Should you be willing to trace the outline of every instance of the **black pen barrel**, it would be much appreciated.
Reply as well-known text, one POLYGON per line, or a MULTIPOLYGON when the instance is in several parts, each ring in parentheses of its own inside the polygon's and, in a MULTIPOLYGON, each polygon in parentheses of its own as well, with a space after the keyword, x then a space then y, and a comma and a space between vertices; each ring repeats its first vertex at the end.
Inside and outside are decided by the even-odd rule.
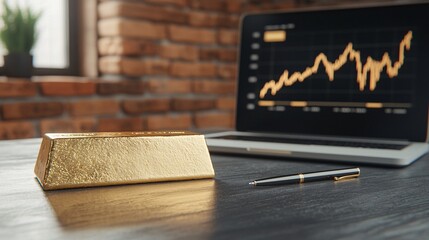
POLYGON ((353 169, 347 168, 349 169, 342 169, 334 170, 319 172, 314 172, 302 174, 304 175, 304 182, 320 181, 327 180, 337 180, 334 178, 341 178, 347 176, 351 176, 358 175, 360 172, 359 168, 351 168, 353 169))
POLYGON ((330 180, 339 180, 343 179, 356 177, 360 175, 360 168, 347 168, 345 169, 339 169, 326 171, 305 173, 289 175, 260 179, 253 181, 251 184, 259 186, 268 186, 300 183, 317 181, 330 180))
POLYGON ((286 176, 278 177, 273 178, 261 179, 254 181, 257 183, 254 185, 263 186, 278 185, 289 184, 293 184, 300 183, 301 179, 299 175, 290 175, 286 176))

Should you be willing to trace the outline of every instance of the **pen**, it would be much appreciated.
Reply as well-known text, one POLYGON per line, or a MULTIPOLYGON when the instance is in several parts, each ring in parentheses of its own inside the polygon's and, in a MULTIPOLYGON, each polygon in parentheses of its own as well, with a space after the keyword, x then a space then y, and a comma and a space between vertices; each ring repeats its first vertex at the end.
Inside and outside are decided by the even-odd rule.
POLYGON ((250 185, 259 186, 268 186, 288 184, 301 183, 313 181, 332 180, 336 181, 346 179, 356 178, 360 176, 360 168, 343 168, 345 169, 328 170, 326 171, 312 172, 295 174, 282 176, 279 176, 267 178, 255 180, 249 183, 250 185))

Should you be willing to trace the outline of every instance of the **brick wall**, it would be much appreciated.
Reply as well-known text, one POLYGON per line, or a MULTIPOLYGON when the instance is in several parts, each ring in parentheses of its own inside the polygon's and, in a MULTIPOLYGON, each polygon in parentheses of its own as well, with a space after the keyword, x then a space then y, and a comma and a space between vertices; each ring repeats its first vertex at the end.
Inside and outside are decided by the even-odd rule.
POLYGON ((242 1, 180 0, 113 1, 106 0, 98 4, 98 29, 99 69, 101 76, 110 79, 128 79, 132 84, 141 86, 143 90, 139 96, 131 100, 124 100, 121 104, 122 117, 144 118, 145 129, 192 129, 198 131, 212 129, 232 129, 234 124, 235 93, 237 68, 236 64, 237 52, 239 15, 242 9, 242 1))
POLYGON ((235 93, 237 68, 236 67, 239 17, 242 12, 270 10, 289 9, 304 5, 325 4, 344 2, 324 0, 315 1, 279 0, 149 0, 135 1, 102 0, 98 2, 98 38, 99 68, 100 77, 96 79, 65 77, 36 77, 31 80, 0 79, 0 139, 9 139, 38 137, 47 132, 133 131, 146 130, 187 129, 202 131, 233 128, 234 124, 235 93))
POLYGON ((232 109, 234 108, 234 99, 229 95, 233 90, 233 85, 229 82, 215 83, 221 85, 211 85, 204 82, 195 82, 187 80, 167 80, 161 81, 155 80, 141 81, 90 79, 71 77, 36 77, 31 80, 0 78, 0 118, 0 139, 10 139, 38 137, 47 132, 82 132, 105 131, 128 131, 178 129, 206 130, 213 128, 231 128, 233 121, 232 109), (194 93, 198 94, 207 92, 211 93, 212 88, 218 97, 188 97, 194 93))

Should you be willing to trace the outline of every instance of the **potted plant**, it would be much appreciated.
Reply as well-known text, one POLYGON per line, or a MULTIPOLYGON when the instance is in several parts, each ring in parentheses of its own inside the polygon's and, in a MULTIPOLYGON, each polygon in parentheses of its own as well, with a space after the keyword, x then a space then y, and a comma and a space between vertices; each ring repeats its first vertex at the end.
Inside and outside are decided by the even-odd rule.
POLYGON ((13 9, 4 0, 3 14, 1 17, 5 26, 0 31, 0 40, 8 52, 8 54, 4 56, 4 63, 5 75, 11 77, 31 77, 32 73, 33 65, 32 63, 33 57, 30 52, 32 49, 36 41, 37 35, 35 28, 36 23, 40 16, 40 14, 32 12, 29 8, 23 9, 17 7, 13 9))

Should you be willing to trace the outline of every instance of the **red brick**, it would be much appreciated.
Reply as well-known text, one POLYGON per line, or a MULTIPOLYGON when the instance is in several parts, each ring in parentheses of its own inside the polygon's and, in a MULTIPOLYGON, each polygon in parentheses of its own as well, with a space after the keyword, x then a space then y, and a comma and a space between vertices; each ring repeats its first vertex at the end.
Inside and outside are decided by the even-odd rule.
POLYGON ((153 75, 168 74, 169 66, 169 62, 164 60, 159 60, 147 59, 143 60, 131 59, 123 59, 122 64, 122 68, 123 74, 130 76, 153 75))
POLYGON ((210 48, 201 48, 200 51, 199 55, 201 60, 217 60, 219 57, 219 51, 218 49, 210 48))
POLYGON ((233 97, 222 97, 217 100, 216 107, 220 110, 234 110, 236 106, 236 99, 233 97))
POLYGON ((0 81, 0 98, 17 97, 28 97, 35 96, 37 93, 37 85, 34 83, 27 80, 20 80, 7 78, 6 81, 0 81))
POLYGON ((240 13, 242 10, 243 6, 245 2, 245 0, 228 0, 225 2, 226 6, 226 11, 227 11, 231 13, 240 13))
POLYGON ((111 36, 134 37, 148 39, 164 39, 166 36, 166 29, 165 25, 157 23, 153 23, 144 21, 139 21, 120 18, 111 18, 107 19, 103 19, 98 22, 98 27, 99 35, 103 37, 111 36))
POLYGON ((147 119, 147 129, 150 130, 186 130, 191 128, 192 126, 192 119, 190 114, 177 114, 175 115, 156 115, 148 116, 147 119))
POLYGON ((165 60, 151 59, 144 59, 144 60, 128 58, 113 56, 108 56, 106 57, 101 57, 99 61, 99 68, 102 73, 117 74, 121 74, 129 76, 155 75, 164 74, 168 73, 169 66, 169 62, 165 60))
POLYGON ((1 122, 0 120, 0 139, 14 139, 31 138, 36 136, 33 124, 31 122, 21 121, 11 121, 1 122))
POLYGON ((98 89, 98 93, 102 95, 123 94, 137 94, 137 95, 141 94, 145 92, 146 84, 143 82, 135 80, 125 80, 123 81, 107 81, 99 82, 97 85, 98 89))
POLYGON ((168 27, 168 30, 169 38, 173 41, 181 42, 194 43, 208 44, 212 44, 216 43, 216 40, 217 36, 215 31, 206 29, 188 27, 182 26, 172 25, 168 27))
POLYGON ((218 26, 220 27, 233 28, 237 29, 239 25, 240 18, 238 16, 232 15, 220 15, 218 19, 218 26))
POLYGON ((146 40, 139 40, 126 38, 116 37, 106 37, 98 40, 98 49, 100 55, 137 55, 152 56, 157 54, 159 50, 158 51, 158 46, 154 43, 150 41, 146 40))
POLYGON ((225 0, 190 0, 191 6, 192 8, 208 10, 219 11, 223 11, 225 8, 225 0))
POLYGON ((72 116, 81 116, 102 115, 114 115, 118 113, 120 109, 119 105, 117 101, 113 99, 108 99, 104 100, 82 100, 74 102, 68 104, 69 114, 72 116))
POLYGON ((260 3, 257 2, 248 4, 243 7, 243 11, 246 12, 257 12, 273 10, 286 10, 293 9, 297 7, 297 5, 296 1, 292 0, 283 0, 283 1, 276 3, 271 2, 265 3, 264 2, 260 3))
POLYGON ((182 93, 188 93, 192 92, 192 82, 189 80, 169 80, 155 79, 151 79, 146 83, 147 85, 147 91, 153 93, 161 94, 182 93))
POLYGON ((193 88, 195 93, 208 94, 231 94, 235 93, 235 84, 231 82, 224 82, 208 80, 203 80, 199 81, 195 81, 194 84, 193 88))
POLYGON ((2 108, 2 114, 3 118, 7 120, 18 119, 25 119, 36 118, 49 117, 58 116, 63 113, 63 105, 58 102, 32 102, 30 103, 12 103, 4 104, 2 108))
MULTIPOLYGON (((155 65, 150 62, 146 62, 145 60, 134 59, 130 58, 123 58, 121 61, 121 71, 124 75, 133 76, 139 76, 147 74, 150 72, 153 65, 155 65)), ((147 61, 151 61, 153 60, 149 60, 147 61)), ((154 60, 157 61, 159 60, 154 60)))
POLYGON ((161 4, 174 5, 172 6, 184 7, 188 5, 188 0, 145 0, 146 3, 161 4))
POLYGON ((183 60, 194 61, 198 60, 199 56, 199 49, 193 46, 186 45, 168 44, 170 45, 166 45, 160 46, 159 54, 162 58, 173 59, 179 59, 183 60))
POLYGON ((220 44, 227 45, 237 45, 238 43, 238 34, 236 30, 229 30, 223 29, 218 31, 218 40, 220 44))
POLYGON ((77 77, 51 76, 49 77, 38 77, 36 81, 37 81, 41 89, 42 94, 46 96, 81 96, 92 95, 96 93, 96 84, 94 80, 86 80, 82 78, 77 77))
POLYGON ((218 55, 219 56, 219 60, 227 62, 236 62, 237 60, 237 50, 233 49, 221 49, 223 50, 219 50, 218 55))
POLYGON ((237 59, 237 51, 236 49, 214 48, 201 48, 200 50, 199 57, 200 55, 200 60, 218 60, 228 62, 235 62, 237 59))
POLYGON ((97 130, 103 132, 111 132, 130 131, 142 131, 146 129, 144 127, 145 123, 144 119, 140 118, 108 118, 106 119, 100 119, 99 121, 97 130))
POLYGON ((218 14, 211 14, 204 12, 190 12, 188 16, 188 21, 189 25, 199 27, 216 27, 218 24, 218 18, 219 20, 218 14))
POLYGON ((216 77, 217 73, 217 68, 215 64, 211 63, 191 63, 175 62, 171 64, 170 73, 170 75, 178 77, 216 77))
POLYGON ((97 93, 101 95, 107 95, 120 94, 124 93, 122 89, 122 81, 117 81, 111 82, 105 81, 107 82, 103 82, 97 83, 97 93))
POLYGON ((96 129, 96 123, 95 119, 87 118, 82 119, 45 119, 40 121, 40 128, 41 134, 50 133, 73 133, 90 132, 94 132, 96 129))
POLYGON ((232 64, 224 64, 218 66, 218 76, 219 76, 224 79, 236 79, 237 75, 237 66, 232 64))
POLYGON ((133 18, 138 18, 145 19, 153 21, 162 21, 178 23, 185 23, 187 19, 186 15, 180 11, 173 9, 163 8, 165 7, 150 6, 140 2, 109 1, 100 3, 98 7, 98 11, 100 18, 122 17, 133 18))
POLYGON ((216 128, 233 128, 234 125, 233 120, 233 114, 231 113, 197 113, 194 118, 194 122, 196 127, 201 129, 216 128))
POLYGON ((177 98, 172 100, 172 109, 178 111, 191 111, 202 110, 213 109, 215 106, 215 100, 213 99, 202 99, 182 98, 177 98))
POLYGON ((152 112, 165 112, 169 110, 170 108, 170 100, 168 99, 144 99, 142 100, 124 100, 122 104, 123 111, 127 114, 134 114, 132 115, 152 112))

